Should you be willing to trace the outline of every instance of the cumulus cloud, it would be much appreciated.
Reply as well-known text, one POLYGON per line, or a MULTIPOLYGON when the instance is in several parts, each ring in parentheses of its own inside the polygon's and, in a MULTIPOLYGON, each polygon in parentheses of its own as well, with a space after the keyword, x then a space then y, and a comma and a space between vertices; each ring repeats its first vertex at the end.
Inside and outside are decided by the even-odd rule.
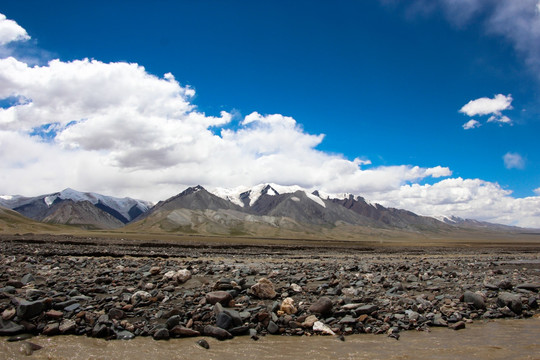
MULTIPOLYGON (((458 111, 469 116, 484 115, 491 115, 487 121, 488 122, 495 122, 501 124, 512 124, 512 120, 507 116, 502 114, 502 111, 512 109, 511 103, 513 99, 510 94, 506 96, 501 94, 496 94, 493 99, 484 97, 470 101, 458 111)), ((472 119, 462 126, 466 130, 482 125, 476 120, 472 119)))
POLYGON ((470 101, 459 110, 461 112, 469 116, 482 115, 486 115, 490 114, 501 115, 501 111, 505 110, 512 109, 511 103, 513 99, 511 95, 506 96, 501 94, 496 94, 493 99, 488 98, 484 97, 470 101))
MULTIPOLYGON (((534 188, 534 193, 540 196, 540 187, 535 189, 534 188)), ((540 2, 539 5, 540 7, 540 2)), ((539 10, 540 12, 540 9, 539 10)))
POLYGON ((513 153, 509 152, 503 156, 504 163, 506 168, 509 169, 524 169, 525 167, 525 161, 521 155, 517 153, 513 153))
POLYGON ((14 41, 21 41, 30 39, 30 37, 27 33, 26 30, 19 25, 13 20, 7 19, 5 15, 0 13, 0 47, 14 41))
POLYGON ((480 127, 481 125, 481 123, 479 121, 472 119, 470 120, 461 126, 466 130, 467 130, 480 127))
POLYGON ((413 210, 419 214, 432 216, 452 214, 459 217, 517 226, 539 228, 540 204, 540 196, 521 198, 515 198, 511 196, 511 191, 503 189, 499 184, 477 179, 448 178, 431 185, 407 184, 389 192, 371 193, 369 198, 386 206, 413 210))
POLYGON ((232 115, 224 111, 218 116, 210 116, 200 112, 191 102, 195 91, 178 83, 171 73, 160 77, 149 74, 141 65, 121 62, 109 63, 86 59, 67 62, 54 60, 43 66, 32 66, 12 57, 0 60, 0 98, 18 99, 10 106, 0 110, 2 175, 0 184, 6 192, 38 193, 56 190, 66 186, 121 195, 128 195, 156 201, 179 192, 181 187, 196 184, 219 186, 251 185, 263 182, 292 184, 329 190, 353 191, 394 189, 408 182, 451 175, 450 169, 443 167, 423 168, 409 165, 365 168, 371 163, 366 159, 349 160, 338 154, 330 154, 317 150, 325 135, 306 133, 294 118, 278 114, 262 115, 256 112, 246 115, 233 129, 223 127, 232 121, 232 115), (33 149, 21 153, 20 148, 33 149))

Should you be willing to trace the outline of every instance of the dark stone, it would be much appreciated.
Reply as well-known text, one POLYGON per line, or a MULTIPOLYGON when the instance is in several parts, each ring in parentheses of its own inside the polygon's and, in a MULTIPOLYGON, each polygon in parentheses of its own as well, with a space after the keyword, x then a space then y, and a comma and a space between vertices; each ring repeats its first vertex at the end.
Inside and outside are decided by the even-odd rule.
POLYGON ((227 330, 234 336, 239 336, 247 334, 250 329, 249 326, 248 326, 242 325, 244 326, 238 326, 227 330))
POLYGON ((474 293, 470 291, 466 291, 463 296, 463 302, 473 305, 475 309, 485 309, 486 307, 485 302, 483 298, 480 294, 474 293))
POLYGON ((460 330, 465 328, 466 326, 464 321, 459 321, 449 326, 454 330, 460 330))
POLYGON ((499 294, 497 301, 497 305, 500 307, 508 306, 508 308, 514 312, 514 313, 519 315, 522 311, 522 307, 521 296, 519 295, 506 292, 504 292, 499 294))
POLYGON ((279 329, 279 327, 272 321, 270 321, 268 325, 267 329, 270 334, 274 334, 278 333, 279 329))
POLYGON ((108 315, 110 319, 120 320, 124 318, 125 314, 123 310, 115 308, 113 308, 109 310, 108 315))
POLYGON ((232 319, 227 313, 223 312, 222 312, 218 314, 216 318, 216 326, 217 326, 223 329, 227 330, 231 327, 232 323, 232 319))
POLYGON ((528 300, 528 306, 532 309, 536 309, 538 308, 538 304, 537 300, 535 296, 530 296, 528 300))
POLYGON ((190 328, 187 328, 181 325, 177 325, 170 329, 169 333, 172 335, 180 337, 188 337, 201 336, 200 332, 190 328))
POLYGON ((34 282, 35 280, 34 276, 31 274, 27 274, 22 277, 21 282, 25 285, 26 285, 31 282, 34 282))
POLYGON ((358 307, 359 308, 355 309, 355 313, 358 315, 362 315, 363 314, 369 315, 378 310, 378 309, 377 305, 372 304, 369 304, 358 307))
POLYGON ((6 340, 9 342, 15 342, 19 341, 26 340, 33 337, 33 335, 31 334, 26 333, 24 334, 12 336, 6 340))
POLYGON ((98 323, 92 328, 91 335, 93 337, 100 338, 104 338, 108 336, 109 334, 109 330, 107 326, 108 325, 98 323))
POLYGON ((30 319, 36 316, 41 314, 45 308, 44 301, 40 300, 36 301, 32 301, 32 302, 21 299, 18 303, 17 308, 17 316, 23 319, 30 319))
POLYGON ((169 317, 166 322, 166 325, 168 329, 172 329, 173 328, 179 324, 181 319, 179 315, 174 315, 170 317, 169 317))
POLYGON ((516 288, 521 289, 537 292, 540 290, 540 283, 523 283, 525 284, 520 284, 516 286, 516 288))
POLYGON ((229 292, 225 291, 213 291, 208 293, 207 293, 205 297, 207 302, 208 303, 213 305, 219 302, 220 303, 225 306, 228 306, 229 302, 233 299, 232 295, 229 292))
POLYGON ((165 328, 160 328, 154 332, 153 337, 154 340, 168 340, 170 337, 169 331, 165 328))
POLYGON ((70 305, 65 307, 64 310, 68 312, 71 312, 76 310, 81 307, 79 303, 74 303, 70 305))
POLYGON ((498 288, 500 289, 507 290, 511 290, 513 288, 513 284, 508 280, 503 280, 497 284, 498 288))
POLYGON ((217 327, 209 325, 208 325, 204 327, 203 333, 204 335, 213 337, 219 340, 223 340, 230 339, 233 337, 227 330, 217 327))
POLYGON ((3 320, 0 316, 0 336, 9 336, 18 334, 23 332, 26 330, 24 326, 11 321, 7 321, 3 320))
POLYGON ((54 322, 56 323, 47 324, 44 328, 42 332, 43 335, 49 336, 53 336, 58 334, 59 332, 59 323, 54 322))
POLYGON ((321 297, 314 303, 309 307, 309 311, 313 313, 317 313, 323 315, 330 314, 332 310, 333 304, 331 300, 327 297, 321 297))
POLYGON ((200 346, 206 349, 209 349, 210 347, 210 346, 206 340, 205 339, 201 339, 196 342, 199 346, 200 346))

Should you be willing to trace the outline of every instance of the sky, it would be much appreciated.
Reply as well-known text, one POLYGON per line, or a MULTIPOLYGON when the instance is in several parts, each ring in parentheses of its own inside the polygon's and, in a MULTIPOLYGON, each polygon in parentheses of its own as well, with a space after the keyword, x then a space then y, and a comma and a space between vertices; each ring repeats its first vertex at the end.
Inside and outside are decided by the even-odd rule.
POLYGON ((412 0, 264 1, 220 0, 51 2, 6 0, 0 7, 0 194, 35 196, 70 188, 115 196, 127 196, 155 202, 168 198, 193 185, 232 187, 271 183, 300 186, 330 193, 352 193, 389 207, 403 208, 428 216, 450 215, 511 225, 540 228, 540 2, 536 0, 412 0))

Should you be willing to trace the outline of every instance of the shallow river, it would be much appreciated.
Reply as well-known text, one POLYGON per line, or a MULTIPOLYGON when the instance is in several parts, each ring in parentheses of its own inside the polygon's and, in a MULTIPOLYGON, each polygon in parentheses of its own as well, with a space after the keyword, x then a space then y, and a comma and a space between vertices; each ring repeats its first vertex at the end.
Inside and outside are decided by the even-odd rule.
POLYGON ((356 335, 346 337, 344 343, 337 338, 324 336, 306 337, 293 337, 271 336, 261 337, 259 341, 254 341, 247 337, 239 337, 229 341, 222 342, 208 338, 211 349, 207 350, 197 345, 195 338, 179 339, 172 339, 168 341, 155 341, 150 338, 138 338, 128 341, 107 341, 93 338, 70 336, 46 337, 40 336, 27 340, 44 347, 28 356, 23 353, 26 345, 22 342, 7 342, 7 338, 0 338, 0 359, 128 359, 132 360, 147 359, 288 359, 468 359, 540 359, 540 317, 526 320, 505 320, 468 324, 466 329, 458 331, 447 329, 435 328, 430 332, 402 332, 399 341, 383 335, 356 335))

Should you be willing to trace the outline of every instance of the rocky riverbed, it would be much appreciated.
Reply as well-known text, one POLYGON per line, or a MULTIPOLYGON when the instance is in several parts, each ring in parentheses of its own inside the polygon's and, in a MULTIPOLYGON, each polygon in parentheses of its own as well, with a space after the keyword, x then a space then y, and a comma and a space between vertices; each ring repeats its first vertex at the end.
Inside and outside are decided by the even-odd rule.
MULTIPOLYGON (((130 339, 137 336, 150 336, 157 340, 181 337, 208 336, 223 340, 238 336, 248 336, 255 340, 264 335, 307 335, 322 334, 339 336, 361 333, 383 334, 398 339, 403 330, 428 330, 432 327, 447 327, 458 331, 475 320, 501 318, 526 318, 538 314, 540 279, 540 249, 535 247, 519 248, 424 248, 308 247, 289 246, 267 247, 242 245, 220 246, 168 244, 137 244, 77 238, 49 240, 34 236, 4 237, 0 243, 0 335, 11 336, 13 340, 23 339, 29 334, 58 335, 71 334, 110 339, 130 339)), ((202 338, 199 345, 207 346, 202 338)))

